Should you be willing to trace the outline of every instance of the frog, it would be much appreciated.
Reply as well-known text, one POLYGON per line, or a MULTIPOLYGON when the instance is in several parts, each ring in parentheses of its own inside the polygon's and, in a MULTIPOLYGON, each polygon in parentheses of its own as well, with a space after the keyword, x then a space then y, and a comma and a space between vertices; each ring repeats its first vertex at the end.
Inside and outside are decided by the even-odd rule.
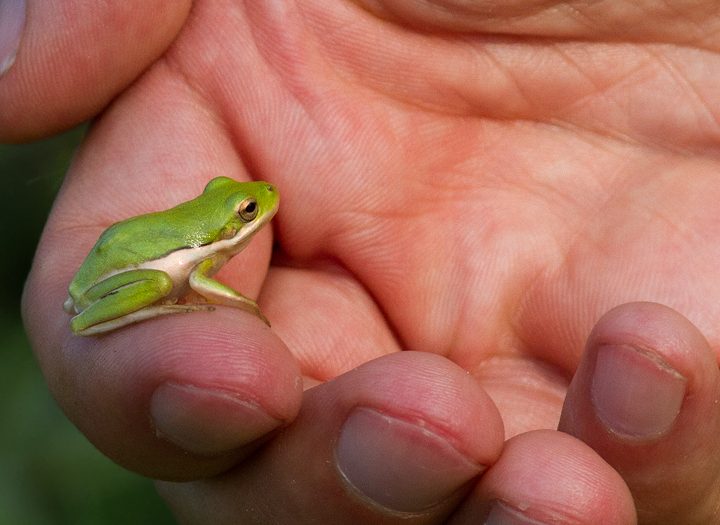
POLYGON ((215 310, 215 304, 235 307, 253 314, 270 327, 269 321, 262 315, 256 302, 224 284, 212 278, 227 262, 247 246, 255 234, 266 226, 276 214, 279 204, 278 191, 273 185, 262 181, 238 182, 231 178, 222 176, 211 179, 198 197, 166 210, 136 216, 114 223, 102 233, 75 275, 68 289, 68 297, 63 304, 64 311, 73 316, 70 321, 71 332, 77 336, 102 336, 125 326, 168 314, 215 310), (196 302, 188 302, 188 295, 196 302))

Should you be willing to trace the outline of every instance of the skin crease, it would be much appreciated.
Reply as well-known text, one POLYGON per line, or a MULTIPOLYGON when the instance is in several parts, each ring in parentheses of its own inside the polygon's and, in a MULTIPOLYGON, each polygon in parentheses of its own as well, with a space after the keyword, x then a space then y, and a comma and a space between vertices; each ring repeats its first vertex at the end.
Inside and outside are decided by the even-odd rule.
MULTIPOLYGON (((42 69, 53 36, 38 4, 28 0, 28 20, 15 64, 0 80, 0 100, 12 100, 12 115, 28 114, 21 126, 5 115, 2 140, 24 140, 101 113, 75 157, 43 235, 22 304, 28 333, 49 385, 60 406, 97 447, 120 464, 158 479, 196 483, 160 483, 158 487, 182 523, 232 523, 240 510, 256 509, 255 522, 282 522, 280 516, 354 515, 352 523, 394 523, 405 518, 366 506, 326 472, 311 471, 300 456, 317 442, 331 443, 357 398, 401 417, 420 418, 479 466, 497 468, 441 505, 402 523, 437 523, 482 521, 491 499, 535 503, 533 519, 570 523, 634 523, 688 523, 718 523, 718 466, 705 461, 684 470, 673 455, 673 440, 698 435, 706 454, 718 456, 716 360, 720 354, 720 264, 718 151, 719 11, 716 2, 504 3, 413 2, 406 0, 351 2, 337 0, 197 1, 190 8, 168 2, 135 17, 128 3, 128 20, 159 28, 153 43, 126 49, 107 45, 118 31, 131 43, 134 26, 102 18, 112 31, 101 31, 82 17, 71 23, 87 49, 103 44, 99 55, 66 54, 61 72, 42 69), (258 301, 273 328, 228 309, 142 323, 95 341, 71 337, 61 305, 71 278, 100 232, 112 222, 191 199, 214 176, 265 180, 277 186, 282 200, 272 234, 267 228, 217 278, 258 301), (615 305, 648 300, 676 309, 644 304, 611 314, 636 321, 620 335, 644 331, 658 317, 684 337, 684 351, 672 353, 651 333, 642 341, 688 380, 687 409, 662 446, 651 443, 650 464, 632 464, 634 446, 583 422, 582 381, 568 395, 563 427, 595 448, 556 432, 528 433, 558 427, 563 402, 593 326, 615 305), (284 430, 239 442, 231 453, 209 456, 188 453, 158 436, 147 416, 153 391, 166 380, 229 392, 262 407, 284 430), (569 513, 576 495, 561 482, 569 473, 586 472, 585 507, 569 513), (444 381, 465 385, 453 402, 417 405, 420 392, 446 392, 444 381), (103 84, 69 81, 78 68, 101 78, 118 64, 124 73, 103 84), (393 377, 415 377, 402 389, 388 388, 369 401, 373 384, 393 377), (473 438, 473 413, 489 422, 486 441, 473 438), (533 478, 536 460, 546 457, 560 466, 533 478), (305 481, 293 501, 283 489, 288 479, 305 481), (443 357, 440 362, 398 351, 413 350, 443 357), (311 388, 300 403, 299 374, 311 388), (327 506, 317 509, 317 494, 327 495, 327 506), (511 441, 503 454, 500 427, 511 441), (550 497, 533 489, 554 486, 550 497), (25 85, 43 87, 23 96, 25 85)), ((320 463, 332 460, 332 447, 319 447, 320 463)), ((67 1, 68 13, 83 6, 67 1)))

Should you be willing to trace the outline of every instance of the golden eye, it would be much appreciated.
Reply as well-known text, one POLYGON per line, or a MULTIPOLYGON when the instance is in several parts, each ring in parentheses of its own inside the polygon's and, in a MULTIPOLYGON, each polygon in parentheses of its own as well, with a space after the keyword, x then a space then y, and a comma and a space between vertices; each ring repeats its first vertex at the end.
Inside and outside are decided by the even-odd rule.
POLYGON ((248 198, 243 201, 240 205, 237 212, 239 216, 243 221, 248 222, 252 221, 256 217, 258 213, 258 206, 257 201, 253 198, 248 198))

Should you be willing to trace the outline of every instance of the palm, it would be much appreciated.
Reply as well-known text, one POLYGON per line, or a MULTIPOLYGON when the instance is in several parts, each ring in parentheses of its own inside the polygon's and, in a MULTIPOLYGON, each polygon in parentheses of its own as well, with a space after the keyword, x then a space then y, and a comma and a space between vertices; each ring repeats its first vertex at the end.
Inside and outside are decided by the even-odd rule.
MULTIPOLYGON (((509 433, 556 425, 566 379, 573 373, 592 325, 610 307, 632 300, 655 300, 678 308, 715 340, 712 298, 718 294, 714 209, 720 187, 713 172, 717 164, 701 153, 713 139, 701 116, 688 123, 687 111, 702 115, 700 101, 710 88, 711 78, 689 78, 691 57, 707 64, 716 57, 666 48, 651 51, 643 45, 554 44, 482 41, 466 36, 439 39, 387 26, 357 8, 333 14, 335 26, 323 25, 315 5, 301 5, 302 23, 294 12, 275 20, 261 7, 251 7, 249 18, 260 50, 225 55, 223 70, 254 71, 252 82, 244 74, 223 90, 251 99, 232 113, 233 135, 242 137, 246 163, 280 186, 285 201, 277 222, 280 244, 293 269, 274 269, 264 298, 279 334, 300 359, 304 374, 323 381, 376 356, 402 348, 438 353, 452 359, 482 380, 501 408, 509 433), (276 111, 259 119, 261 107, 276 111), (617 117, 630 106, 630 120, 617 117)), ((218 85, 225 79, 203 79, 218 85)))

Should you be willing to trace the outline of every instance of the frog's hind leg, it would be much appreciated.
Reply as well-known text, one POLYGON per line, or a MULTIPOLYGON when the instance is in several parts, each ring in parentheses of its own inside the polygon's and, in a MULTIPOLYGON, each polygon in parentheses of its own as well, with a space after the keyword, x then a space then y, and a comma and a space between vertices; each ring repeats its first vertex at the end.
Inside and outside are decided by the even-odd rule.
POLYGON ((195 291, 207 299, 215 303, 242 309, 258 317, 266 324, 270 326, 269 321, 262 315, 256 302, 233 289, 207 276, 206 273, 212 266, 212 260, 205 260, 194 271, 190 273, 189 280, 190 287, 195 291))
MULTIPOLYGON (((86 298, 90 303, 84 310, 71 319, 71 330, 77 335, 87 336, 100 334, 145 319, 166 313, 175 313, 174 309, 167 310, 174 305, 153 305, 168 295, 172 289, 172 281, 166 273, 158 270, 133 270, 114 275, 90 288, 86 294, 86 298)), ((177 307, 182 311, 188 311, 187 307, 177 307)))
POLYGON ((186 304, 184 305, 162 305, 150 306, 134 312, 130 314, 90 326, 87 328, 76 332, 77 335, 84 336, 94 336, 103 334, 120 328, 125 326, 163 315, 182 313, 188 313, 196 311, 214 311, 215 307, 209 304, 186 304))

